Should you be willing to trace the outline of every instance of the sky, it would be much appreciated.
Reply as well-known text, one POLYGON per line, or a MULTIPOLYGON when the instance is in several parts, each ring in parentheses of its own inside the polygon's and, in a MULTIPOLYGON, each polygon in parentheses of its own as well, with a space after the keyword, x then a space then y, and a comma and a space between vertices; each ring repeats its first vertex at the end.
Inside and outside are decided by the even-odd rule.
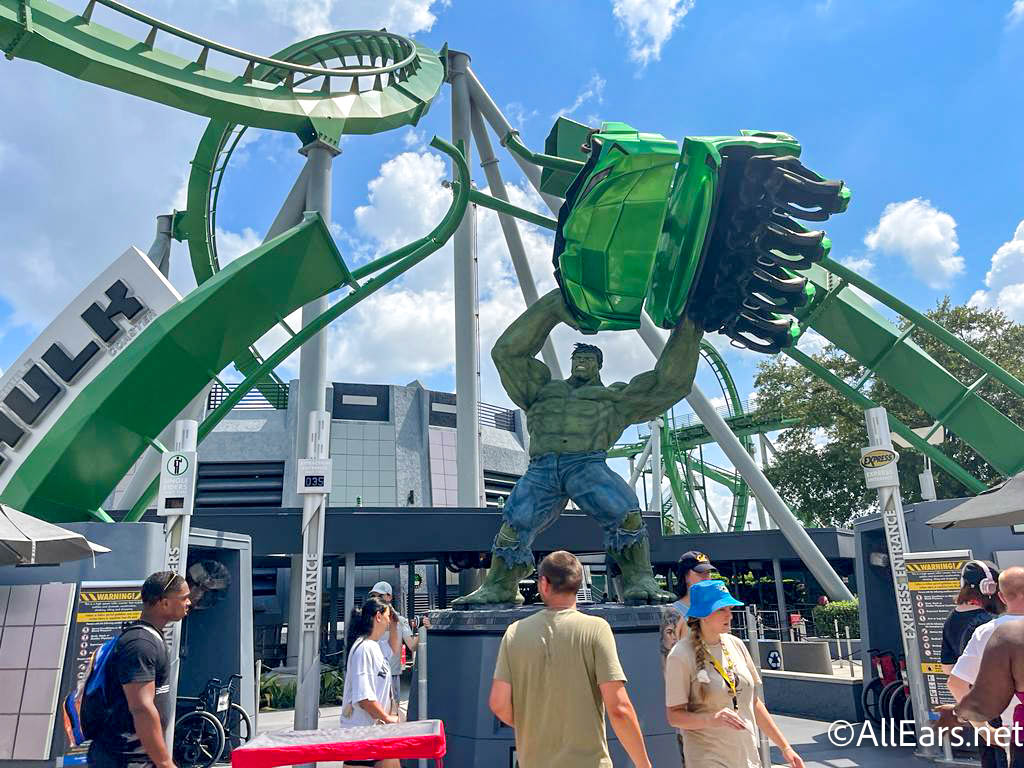
MULTIPOLYGON (((1024 101, 1024 0, 942 4, 921 0, 766 0, 756 3, 715 3, 703 0, 521 0, 514 5, 478 0, 133 0, 134 7, 193 32, 257 53, 270 54, 298 40, 335 29, 385 27, 437 50, 445 43, 472 56, 472 68, 527 143, 537 150, 560 113, 594 126, 615 119, 679 140, 688 135, 735 134, 746 128, 788 131, 802 141, 804 164, 830 178, 843 178, 854 194, 849 211, 827 223, 834 256, 920 310, 947 295, 955 302, 998 307, 1024 322, 1024 152, 1020 140, 1024 101)), ((145 250, 153 239, 156 215, 183 208, 189 162, 207 122, 202 118, 78 81, 32 62, 3 60, 0 67, 0 370, 5 369, 80 290, 131 244, 145 250)), ((334 166, 332 229, 350 267, 429 232, 448 206, 448 164, 426 145, 432 135, 450 136, 450 99, 445 89, 417 126, 369 137, 346 137, 334 166)), ((416 378, 433 389, 455 389, 451 244, 346 315, 329 329, 329 378, 338 381, 406 384, 416 378)), ((258 245, 302 165, 297 137, 251 130, 224 177, 217 222, 222 264, 258 245)), ((487 353, 497 336, 524 308, 495 215, 480 211, 478 236, 483 400, 508 405, 487 353)), ((653 359, 634 333, 601 334, 606 360, 604 381, 623 380, 651 367, 653 359)), ((550 233, 527 224, 521 229, 540 292, 553 288, 550 233)), ((720 336, 709 339, 724 351, 743 396, 750 396, 760 355, 734 349, 720 336)), ((542 211, 544 206, 507 155, 498 154, 513 202, 542 211)), ((185 244, 174 244, 171 278, 182 294, 194 288, 185 244)), ((710 371, 701 369, 697 381, 711 398, 722 398, 710 371)), ((554 334, 564 362, 575 335, 565 329, 554 334)), ((277 330, 259 344, 267 353, 285 338, 277 330)), ((297 375, 295 356, 278 370, 285 379, 297 375)), ((801 343, 812 352, 821 339, 809 333, 801 343)), ((475 181, 487 188, 478 162, 473 162, 475 181)))

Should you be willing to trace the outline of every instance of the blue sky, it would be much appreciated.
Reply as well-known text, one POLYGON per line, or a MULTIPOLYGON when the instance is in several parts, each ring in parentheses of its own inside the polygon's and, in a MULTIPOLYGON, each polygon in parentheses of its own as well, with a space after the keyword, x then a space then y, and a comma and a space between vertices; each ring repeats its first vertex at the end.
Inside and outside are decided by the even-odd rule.
MULTIPOLYGON (((917 308, 927 308, 943 296, 1002 308, 1024 322, 1024 150, 1019 139, 1024 107, 1024 0, 940 4, 919 0, 724 3, 707 0, 521 0, 514 4, 461 0, 136 0, 135 6, 172 23, 242 48, 268 54, 296 40, 330 29, 388 26, 437 50, 444 43, 470 53, 476 73, 531 146, 540 148, 555 115, 569 110, 578 121, 619 120, 678 139, 688 135, 737 133, 742 128, 785 130, 803 142, 805 164, 828 176, 845 180, 855 196, 848 212, 828 223, 835 254, 917 308)), ((187 169, 205 120, 86 84, 27 61, 3 62, 0 83, 0 201, 0 370, 9 366, 46 323, 97 273, 131 243, 145 249, 152 238, 154 217, 182 204, 187 169)), ((445 91, 419 126, 372 137, 348 137, 335 164, 333 217, 339 246, 352 264, 427 232, 446 207, 446 166, 425 145, 431 135, 450 133, 450 101, 445 91)), ((415 377, 438 389, 452 389, 451 254, 447 248, 331 330, 331 376, 337 380, 405 383, 415 377)), ((222 255, 227 258, 257 245, 302 164, 294 136, 255 133, 227 174, 218 220, 222 255)), ((522 307, 495 220, 481 215, 480 254, 484 399, 505 402, 486 355, 489 344, 522 307)), ((625 378, 650 366, 651 358, 633 334, 598 339, 608 351, 610 378, 625 378)), ((544 231, 523 228, 532 264, 541 287, 550 286, 550 239, 544 231)), ((540 209, 541 204, 506 155, 500 165, 516 201, 540 209)), ((749 394, 759 356, 730 350, 727 356, 742 391, 749 394)), ((183 292, 191 288, 186 248, 176 245, 172 278, 183 292)), ((699 379, 714 397, 707 371, 699 379)), ((556 338, 563 349, 572 339, 565 333, 556 338)), ((293 376, 294 360, 281 373, 293 376)))

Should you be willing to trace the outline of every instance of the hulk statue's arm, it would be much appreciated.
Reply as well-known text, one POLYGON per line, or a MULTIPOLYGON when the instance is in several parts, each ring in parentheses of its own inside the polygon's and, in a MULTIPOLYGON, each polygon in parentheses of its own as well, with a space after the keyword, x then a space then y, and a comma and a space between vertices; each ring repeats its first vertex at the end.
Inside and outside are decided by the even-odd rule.
POLYGON ((699 356, 699 345, 703 332, 685 316, 673 330, 653 370, 637 375, 622 389, 617 409, 625 425, 647 421, 663 413, 688 394, 692 388, 699 356))
POLYGON ((553 328, 561 321, 575 327, 558 288, 539 299, 515 320, 496 341, 491 354, 504 388, 512 401, 519 407, 525 410, 531 405, 541 388, 551 380, 551 373, 547 366, 535 358, 553 328))

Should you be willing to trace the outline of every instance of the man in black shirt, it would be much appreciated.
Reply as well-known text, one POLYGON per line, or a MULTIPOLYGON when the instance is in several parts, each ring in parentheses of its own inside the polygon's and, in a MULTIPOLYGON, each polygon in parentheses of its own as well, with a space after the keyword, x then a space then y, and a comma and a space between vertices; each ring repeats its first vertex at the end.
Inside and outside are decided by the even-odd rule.
POLYGON ((140 621, 127 627, 120 636, 106 665, 105 693, 109 707, 104 729, 93 739, 89 749, 88 762, 92 768, 175 768, 172 756, 164 739, 164 732, 174 713, 174 703, 168 684, 169 660, 162 632, 167 624, 183 619, 191 604, 187 582, 179 575, 170 571, 153 573, 146 579, 141 591, 143 606, 140 621))

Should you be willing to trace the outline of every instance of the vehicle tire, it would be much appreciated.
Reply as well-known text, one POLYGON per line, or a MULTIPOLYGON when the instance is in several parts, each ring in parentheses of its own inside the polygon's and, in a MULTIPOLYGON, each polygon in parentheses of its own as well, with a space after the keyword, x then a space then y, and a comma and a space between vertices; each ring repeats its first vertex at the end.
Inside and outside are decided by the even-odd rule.
POLYGON ((880 726, 882 721, 882 712, 880 706, 880 698, 883 687, 882 679, 876 677, 863 687, 862 692, 862 706, 865 718, 868 720, 876 727, 880 726))
POLYGON ((211 713, 199 709, 185 714, 177 719, 175 724, 173 756, 178 768, 210 768, 221 756, 224 750, 226 738, 223 726, 211 713))
POLYGON ((892 720, 891 709, 891 702, 893 697, 897 691, 902 691, 903 683, 901 680, 896 680, 884 686, 879 698, 879 710, 882 720, 892 720))
POLYGON ((914 721, 914 714, 913 707, 912 698, 908 696, 905 703, 903 711, 903 719, 907 721, 914 721))
POLYGON ((250 718, 246 711, 238 704, 232 703, 226 715, 225 730, 226 743, 225 750, 225 757, 229 756, 231 751, 247 743, 254 736, 254 729, 250 718))

